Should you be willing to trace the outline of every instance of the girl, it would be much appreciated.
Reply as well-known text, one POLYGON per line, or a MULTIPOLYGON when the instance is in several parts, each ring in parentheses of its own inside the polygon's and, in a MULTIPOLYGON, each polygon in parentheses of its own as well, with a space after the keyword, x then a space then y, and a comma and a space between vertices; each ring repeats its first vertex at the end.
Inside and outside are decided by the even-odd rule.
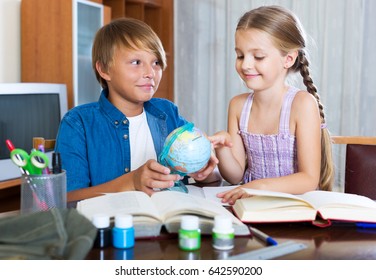
POLYGON ((223 178, 232 184, 244 184, 228 192, 219 194, 223 202, 233 204, 236 199, 248 196, 242 188, 253 188, 298 194, 317 189, 330 190, 333 178, 330 137, 325 124, 325 117, 320 99, 309 73, 309 64, 305 50, 305 40, 303 30, 298 19, 287 9, 277 6, 263 6, 245 13, 239 20, 235 34, 236 70, 251 92, 235 96, 230 102, 228 114, 228 132, 222 131, 210 137, 219 160, 219 169, 223 178), (287 84, 286 79, 289 74, 300 71, 307 91, 298 89, 287 84))

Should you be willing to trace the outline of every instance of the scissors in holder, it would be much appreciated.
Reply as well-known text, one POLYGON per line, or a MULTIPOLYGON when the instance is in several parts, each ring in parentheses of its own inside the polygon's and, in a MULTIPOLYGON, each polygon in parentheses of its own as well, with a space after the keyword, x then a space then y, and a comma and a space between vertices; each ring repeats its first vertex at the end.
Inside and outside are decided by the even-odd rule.
POLYGON ((24 170, 27 175, 33 175, 42 174, 43 169, 48 168, 49 160, 46 154, 40 151, 36 150, 32 150, 30 154, 30 156, 25 150, 21 149, 17 149, 19 148, 12 150, 10 154, 11 160, 18 166, 24 170))

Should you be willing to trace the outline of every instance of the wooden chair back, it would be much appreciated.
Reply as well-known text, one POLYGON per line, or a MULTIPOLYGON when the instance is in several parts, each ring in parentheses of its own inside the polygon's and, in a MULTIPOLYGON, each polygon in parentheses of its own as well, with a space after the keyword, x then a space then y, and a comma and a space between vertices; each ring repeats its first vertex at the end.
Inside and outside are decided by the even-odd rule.
POLYGON ((362 195, 369 197, 372 199, 376 200, 376 137, 346 136, 331 136, 333 144, 342 144, 346 145, 345 170, 345 175, 344 190, 346 193, 350 193, 362 195))

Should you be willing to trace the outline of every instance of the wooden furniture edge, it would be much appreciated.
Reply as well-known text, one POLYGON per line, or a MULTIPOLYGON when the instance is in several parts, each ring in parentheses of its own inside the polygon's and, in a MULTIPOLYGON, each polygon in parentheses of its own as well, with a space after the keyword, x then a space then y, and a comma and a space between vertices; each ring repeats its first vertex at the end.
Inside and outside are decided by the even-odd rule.
POLYGON ((376 145, 376 137, 360 136, 331 136, 332 142, 334 144, 350 144, 369 145, 376 145))
POLYGON ((3 189, 4 189, 16 186, 21 184, 21 179, 19 178, 15 179, 5 181, 1 181, 0 184, 0 190, 3 189))
POLYGON ((45 139, 42 137, 33 137, 33 148, 38 149, 39 145, 43 145, 45 149, 54 149, 56 141, 56 139, 45 139))

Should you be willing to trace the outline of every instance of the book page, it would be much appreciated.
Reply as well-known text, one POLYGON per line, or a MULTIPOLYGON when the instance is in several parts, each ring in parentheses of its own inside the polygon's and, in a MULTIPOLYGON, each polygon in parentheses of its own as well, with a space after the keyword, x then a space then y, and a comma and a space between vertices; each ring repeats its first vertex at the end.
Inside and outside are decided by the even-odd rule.
MULTIPOLYGON (((241 199, 243 205, 241 208, 238 202, 235 204, 238 204, 235 211, 241 212, 264 211, 263 213, 259 212, 258 216, 267 219, 265 211, 276 208, 281 210, 280 214, 282 217, 282 210, 286 209, 284 216, 291 216, 292 211, 299 212, 302 214, 303 209, 300 210, 296 207, 303 207, 303 202, 309 205, 319 213, 323 219, 341 220, 348 221, 357 221, 376 222, 376 202, 369 198, 364 196, 346 193, 330 191, 312 191, 299 195, 293 195, 286 193, 248 189, 243 189, 248 193, 254 196, 253 197, 241 199)), ((271 215, 270 219, 276 219, 271 215)), ((247 219, 254 219, 252 216, 247 219)))
POLYGON ((188 188, 189 194, 200 197, 205 198, 209 200, 214 201, 223 205, 224 206, 229 206, 229 204, 227 203, 222 203, 220 198, 217 197, 217 194, 223 192, 231 190, 237 187, 238 186, 218 186, 204 187, 200 187, 192 185, 187 185, 186 187, 188 188))
POLYGON ((173 191, 161 191, 163 192, 156 193, 152 195, 152 199, 162 216, 164 216, 164 222, 166 229, 170 232, 176 232, 180 227, 180 220, 182 215, 195 215, 199 217, 200 228, 203 234, 211 234, 214 222, 214 217, 217 215, 224 215, 231 218, 235 232, 235 235, 249 235, 250 233, 248 227, 244 224, 236 217, 219 203, 200 197, 189 194, 173 191))
MULTIPOLYGON (((262 196, 267 197, 282 198, 281 203, 285 204, 290 202, 299 205, 303 205, 303 203, 307 206, 312 208, 316 208, 315 207, 311 202, 301 195, 293 195, 288 193, 278 192, 263 190, 251 189, 247 188, 243 188, 247 193, 253 196, 262 196)), ((273 203, 277 199, 273 199, 273 203)), ((274 207, 275 206, 271 207, 274 208, 274 207)))
POLYGON ((187 189, 188 189, 188 193, 195 196, 203 198, 205 197, 203 190, 203 188, 201 187, 196 186, 192 185, 186 185, 187 189))
POLYGON ((208 217, 212 218, 216 215, 222 214, 228 216, 230 216, 235 223, 241 223, 238 219, 227 210, 219 203, 212 201, 203 198, 188 194, 174 191, 162 191, 154 194, 151 197, 154 203, 160 214, 165 220, 173 216, 185 214, 194 214, 208 217))
POLYGON ((295 209, 305 209, 303 208, 315 210, 315 209, 305 202, 301 200, 287 198, 281 197, 259 196, 255 196, 239 200, 245 205, 243 207, 248 211, 259 211, 276 210, 278 209, 282 211, 287 208, 292 209, 295 207, 295 209))
POLYGON ((110 217, 114 217, 118 213, 123 213, 130 214, 135 216, 139 216, 144 215, 152 217, 155 219, 160 220, 160 217, 157 209, 152 203, 150 197, 146 194, 142 192, 138 191, 126 191, 128 192, 111 193, 101 196, 83 200, 77 203, 77 210, 86 217, 91 220, 93 215, 101 213, 109 215, 110 217))
POLYGON ((247 193, 251 195, 264 196, 278 197, 283 198, 287 198, 304 201, 309 204, 316 209, 318 209, 324 206, 336 206, 359 206, 369 208, 376 208, 376 202, 369 198, 364 196, 346 193, 337 192, 333 191, 311 191, 304 194, 298 195, 294 195, 286 193, 269 191, 252 189, 244 188, 247 193))
POLYGON ((306 193, 302 195, 297 195, 305 200, 309 200, 313 206, 317 209, 324 207, 358 207, 376 209, 376 202, 369 198, 364 196, 347 193, 336 192, 332 191, 331 192, 327 191, 312 191, 306 193))

